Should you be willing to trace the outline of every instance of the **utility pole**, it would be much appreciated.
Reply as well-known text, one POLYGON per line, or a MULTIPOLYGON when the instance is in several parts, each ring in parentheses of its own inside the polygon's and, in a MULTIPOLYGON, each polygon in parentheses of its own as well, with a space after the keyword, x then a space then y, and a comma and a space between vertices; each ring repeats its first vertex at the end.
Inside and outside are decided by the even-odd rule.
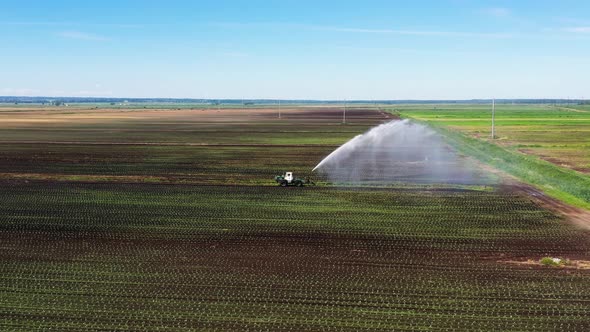
POLYGON ((281 100, 279 100, 279 104, 278 111, 279 111, 278 116, 280 120, 281 118, 281 100))
POLYGON ((345 124, 346 124, 346 114, 347 102, 345 98, 344 102, 343 115, 343 119, 342 123, 345 124))
POLYGON ((493 99, 492 102, 492 134, 491 138, 494 139, 495 139, 496 135, 495 134, 495 99, 493 99))

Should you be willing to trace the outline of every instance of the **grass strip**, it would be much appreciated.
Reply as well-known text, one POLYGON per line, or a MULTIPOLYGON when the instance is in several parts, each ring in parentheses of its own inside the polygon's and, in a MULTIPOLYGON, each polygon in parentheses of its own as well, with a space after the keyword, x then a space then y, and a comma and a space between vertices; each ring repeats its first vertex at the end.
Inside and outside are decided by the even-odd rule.
POLYGON ((548 195, 576 207, 590 209, 590 179, 572 170, 565 169, 535 157, 508 150, 498 145, 480 140, 450 129, 442 125, 428 121, 414 120, 428 125, 446 138, 447 142, 459 152, 473 157, 480 161, 496 168, 540 189, 548 195))

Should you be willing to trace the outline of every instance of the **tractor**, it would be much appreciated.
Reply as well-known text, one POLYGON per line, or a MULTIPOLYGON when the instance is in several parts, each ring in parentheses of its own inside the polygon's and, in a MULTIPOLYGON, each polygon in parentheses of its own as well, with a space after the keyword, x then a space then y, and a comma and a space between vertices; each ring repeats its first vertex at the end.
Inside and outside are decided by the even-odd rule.
POLYGON ((306 179, 294 178, 293 173, 294 172, 286 172, 285 174, 278 176, 275 177, 275 181, 282 187, 293 186, 301 187, 307 184, 314 184, 313 182, 308 179, 306 179))

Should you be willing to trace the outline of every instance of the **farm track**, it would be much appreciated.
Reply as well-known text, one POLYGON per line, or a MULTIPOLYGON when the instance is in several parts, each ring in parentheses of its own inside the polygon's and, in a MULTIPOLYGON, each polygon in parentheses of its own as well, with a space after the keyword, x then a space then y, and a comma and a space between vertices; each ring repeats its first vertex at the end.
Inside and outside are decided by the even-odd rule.
MULTIPOLYGON (((521 192, 524 196, 529 198, 541 206, 562 216, 567 220, 571 222, 578 227, 590 231, 590 211, 574 207, 573 207, 558 200, 548 196, 538 189, 532 186, 520 182, 516 183, 502 185, 502 189, 511 192, 521 192)), ((589 235, 589 242, 590 240, 590 233, 589 235)))
MULTIPOLYGON (((478 161, 474 161, 480 168, 496 175, 500 179, 497 188, 498 192, 504 192, 508 194, 516 194, 530 200, 541 207, 563 217, 563 219, 584 230, 590 230, 590 211, 571 206, 547 195, 537 188, 531 185, 524 183, 511 175, 478 161)), ((588 237, 590 242, 590 233, 588 237)))
POLYGON ((565 107, 557 106, 553 108, 557 109, 579 113, 587 113, 590 111, 585 110, 577 109, 569 107, 565 107))

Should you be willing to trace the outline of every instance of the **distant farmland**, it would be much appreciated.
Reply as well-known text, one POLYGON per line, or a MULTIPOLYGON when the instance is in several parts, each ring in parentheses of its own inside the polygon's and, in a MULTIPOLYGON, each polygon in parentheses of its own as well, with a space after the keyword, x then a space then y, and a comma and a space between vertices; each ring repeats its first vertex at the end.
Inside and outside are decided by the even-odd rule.
MULTIPOLYGON (((226 109, 92 109, 27 107, 0 107, 0 330, 112 331, 172 330, 181 331, 300 331, 485 330, 493 331, 590 330, 590 301, 590 235, 563 217, 540 206, 534 188, 508 181, 475 186, 401 185, 336 187, 310 171, 326 155, 351 138, 396 116, 379 108, 355 107, 347 111, 347 124, 342 124, 342 109, 334 106, 285 107, 281 112, 274 108, 226 109), (319 185, 285 189, 277 186, 272 177, 286 171, 314 178, 319 185), (549 267, 538 262, 545 257, 564 259, 565 264, 549 267)), ((501 121, 498 131, 508 145, 542 145, 540 133, 525 142, 525 129, 512 136, 508 130, 508 121, 534 123, 534 119, 501 121)), ((437 112, 418 108, 407 113, 422 120, 443 121, 466 115, 450 110, 437 112)), ((483 136, 486 120, 483 115, 468 126, 462 118, 452 125, 483 136)), ((586 121, 580 117, 578 130, 582 131, 586 121)), ((478 118, 479 109, 467 113, 478 118)), ((585 113, 571 112, 574 119, 585 113)))

